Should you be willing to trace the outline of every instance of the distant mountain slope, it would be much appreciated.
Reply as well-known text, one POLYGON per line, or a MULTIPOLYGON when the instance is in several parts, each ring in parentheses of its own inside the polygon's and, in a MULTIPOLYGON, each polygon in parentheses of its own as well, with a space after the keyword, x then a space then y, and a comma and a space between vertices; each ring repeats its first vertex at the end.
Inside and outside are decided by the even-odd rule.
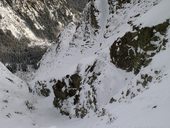
POLYGON ((42 39, 46 39, 53 40, 56 38, 57 34, 60 30, 61 29, 70 22, 76 20, 80 16, 81 10, 85 7, 86 1, 81 1, 81 9, 77 10, 73 0, 69 0, 68 2, 63 0, 57 1, 52 0, 48 1, 44 0, 36 0, 38 1, 32 0, 34 1, 27 0, 23 1, 17 0, 3 0, 0 2, 1 6, 1 21, 3 25, 1 29, 6 29, 11 30, 11 31, 15 36, 24 35, 29 37, 27 38, 35 38, 32 36, 35 36, 42 39))
POLYGON ((87 2, 87 1, 80 1, 82 6, 77 7, 76 1, 71 0, 67 1, 63 0, 30 0, 2 0, 0 3, 0 59, 3 63, 8 65, 9 69, 13 69, 11 71, 15 72, 16 69, 25 71, 25 68, 18 68, 22 65, 27 68, 29 64, 34 68, 45 52, 47 48, 56 38, 61 30, 69 23, 73 21, 76 22, 80 17, 81 13, 87 2))

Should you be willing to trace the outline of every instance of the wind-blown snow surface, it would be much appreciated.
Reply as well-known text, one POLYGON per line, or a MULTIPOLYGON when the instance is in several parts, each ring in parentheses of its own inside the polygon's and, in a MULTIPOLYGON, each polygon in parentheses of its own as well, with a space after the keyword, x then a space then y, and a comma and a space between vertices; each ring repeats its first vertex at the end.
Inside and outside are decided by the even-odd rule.
MULTIPOLYGON (((95 69, 96 72, 102 72, 98 79, 101 83, 96 82, 98 106, 104 110, 104 114, 99 116, 92 112, 91 112, 82 119, 70 119, 67 117, 60 115, 56 108, 54 108, 52 104, 54 96, 53 94, 46 98, 37 96, 29 97, 28 91, 24 92, 14 93, 19 95, 19 98, 14 99, 10 108, 0 111, 0 123, 5 128, 11 128, 16 126, 16 128, 22 127, 35 128, 170 128, 170 92, 169 94, 170 87, 169 85, 170 81, 170 62, 169 58, 170 52, 170 29, 168 28, 167 36, 168 42, 166 46, 166 50, 162 51, 153 57, 152 61, 147 67, 143 68, 137 76, 132 73, 128 73, 120 69, 117 69, 110 61, 109 49, 113 42, 119 37, 123 36, 128 31, 132 31, 132 27, 126 23, 131 20, 136 24, 142 23, 142 26, 152 26, 163 22, 170 18, 168 10, 165 14, 164 12, 170 5, 170 1, 166 0, 159 1, 155 0, 146 0, 138 4, 127 4, 125 9, 120 10, 120 14, 113 17, 109 21, 110 27, 106 31, 104 27, 100 27, 98 36, 91 35, 89 43, 83 40, 83 25, 77 29, 75 25, 71 23, 62 33, 60 37, 60 44, 57 44, 50 48, 42 60, 40 69, 36 72, 34 80, 30 82, 31 84, 37 81, 48 81, 54 78, 56 79, 60 79, 66 75, 75 73, 76 69, 80 69, 80 75, 85 76, 84 71, 88 65, 92 65, 97 59, 97 66, 95 69), (140 92, 133 88, 136 84, 137 80, 140 79, 141 74, 148 74, 153 76, 153 80, 148 86, 148 90, 141 88, 140 92), (119 102, 109 103, 109 100, 113 97, 120 99, 122 90, 127 90, 130 88, 136 94, 135 98, 126 97, 119 102), (14 109, 17 108, 25 114, 16 116, 11 114, 10 118, 4 115, 17 111, 14 109), (23 105, 26 100, 32 102, 35 109, 29 110, 23 105), (160 10, 162 17, 156 20, 157 21, 152 20, 158 10, 160 10), (140 13, 140 17, 133 17, 137 14, 140 13), (103 34, 107 35, 107 39, 103 38, 103 34), (156 5, 152 3, 158 3, 156 5), (153 71, 159 71, 156 73, 153 71), (21 109, 17 106, 21 106, 21 109)), ((102 0, 98 0, 97 6, 99 6, 100 13, 104 11, 106 15, 98 15, 99 20, 104 17, 108 19, 112 16, 108 14, 107 8, 101 7, 102 3, 102 0)), ((7 83, 0 84, 1 89, 10 87, 11 83, 6 79, 7 83)), ((2 76, 0 81, 4 81, 5 77, 10 75, 5 71, 2 76)), ((102 19, 100 26, 106 24, 106 20, 102 19)), ((13 92, 17 91, 15 85, 18 84, 13 84, 14 89, 12 88, 13 92)), ((9 96, 16 97, 13 93, 9 93, 9 96)), ((0 95, 2 100, 4 95, 0 95)), ((48 88, 51 88, 50 83, 48 88)))

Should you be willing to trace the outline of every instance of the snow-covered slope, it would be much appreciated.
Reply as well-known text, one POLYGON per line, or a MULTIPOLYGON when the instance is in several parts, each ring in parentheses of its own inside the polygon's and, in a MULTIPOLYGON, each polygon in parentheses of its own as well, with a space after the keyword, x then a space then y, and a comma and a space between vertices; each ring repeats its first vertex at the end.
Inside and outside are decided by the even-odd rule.
MULTIPOLYGON (((21 117, 12 117, 7 121, 16 123, 16 127, 55 128, 130 128, 134 128, 138 127, 143 128, 169 128, 170 124, 169 120, 170 116, 169 110, 170 106, 169 100, 170 96, 169 90, 170 74, 170 60, 169 62, 170 49, 170 16, 168 10, 170 4, 170 0, 146 0, 126 1, 124 2, 115 0, 111 1, 105 0, 95 0, 88 4, 84 11, 85 17, 77 26, 71 22, 59 36, 56 42, 47 52, 43 57, 40 63, 40 67, 34 75, 34 79, 28 82, 30 83, 34 96, 28 100, 33 103, 34 109, 27 113, 28 110, 23 110, 26 114, 23 115, 24 120, 29 120, 21 123, 17 122, 21 117), (156 15, 159 11, 159 15, 158 19, 156 15), (63 117, 60 113, 66 115, 68 115, 63 117), (81 117, 82 119, 73 117, 81 117)), ((5 122, 3 125, 8 128, 13 127, 5 122)), ((1 116, 0 123, 7 119, 1 116)), ((23 96, 24 100, 28 99, 23 96)), ((15 106, 8 110, 13 109, 15 106)))
POLYGON ((29 93, 28 89, 28 85, 23 81, 14 75, 1 63, 0 64, 0 121, 1 127, 7 128, 12 127, 18 127, 22 125, 23 126, 27 124, 32 123, 32 121, 29 117, 25 116, 29 114, 26 113, 30 113, 30 110, 27 108, 26 103, 31 99, 31 95, 29 93))
MULTIPOLYGON (((87 7, 84 12, 85 16, 84 20, 77 26, 71 23, 61 34, 58 39, 57 44, 52 47, 46 54, 41 61, 41 65, 39 69, 36 73, 33 82, 36 83, 36 90, 39 94, 44 87, 50 89, 55 94, 54 105, 58 107, 59 105, 60 112, 72 117, 76 115, 81 116, 81 112, 86 115, 91 108, 94 111, 100 111, 101 105, 108 104, 113 97, 124 87, 131 85, 136 87, 136 82, 145 79, 150 79, 155 76, 139 73, 141 69, 142 69, 148 65, 154 55, 164 49, 164 45, 163 42, 166 43, 167 37, 165 33, 169 23, 169 21, 165 22, 169 14, 164 17, 164 21, 158 21, 157 25, 151 21, 150 24, 155 27, 147 28, 144 24, 145 21, 140 22, 138 19, 142 18, 148 22, 150 21, 147 17, 150 13, 155 13, 154 8, 166 9, 163 3, 170 3, 166 1, 144 1, 124 2, 118 9, 113 9, 119 5, 119 2, 114 2, 109 5, 107 1, 99 1, 92 1, 87 7), (136 44, 130 43, 123 46, 119 45, 119 40, 123 41, 127 38, 131 39, 136 33, 137 35, 134 39, 137 40, 136 44), (113 8, 112 9, 116 12, 110 12, 110 7, 112 4, 113 8), (130 54, 126 57, 126 47, 130 54), (78 83, 74 84, 74 79, 79 79, 78 83), (134 73, 139 75, 138 80, 134 73), (155 38, 160 38, 156 41, 154 41, 155 38), (143 26, 139 27, 142 22, 143 26), (141 41, 143 43, 138 45, 141 41), (79 110, 78 114, 75 113, 79 110), (146 76, 148 78, 142 78, 146 76), (148 35, 144 33, 149 33, 148 35), (135 84, 130 84, 134 82, 135 84)), ((134 97, 136 92, 128 92, 131 90, 126 90, 123 96, 119 96, 116 100, 123 99, 126 97, 126 93, 130 93, 130 97, 134 97)), ((141 91, 146 89, 142 83, 139 88, 141 91)), ((134 40, 133 37, 129 42, 134 40)), ((153 69, 154 72, 157 69, 153 69)))

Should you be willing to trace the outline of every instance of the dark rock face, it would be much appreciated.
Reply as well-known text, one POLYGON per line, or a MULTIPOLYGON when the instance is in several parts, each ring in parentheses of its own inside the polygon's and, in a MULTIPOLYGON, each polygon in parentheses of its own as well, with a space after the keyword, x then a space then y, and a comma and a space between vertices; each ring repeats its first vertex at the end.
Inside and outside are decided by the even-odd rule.
POLYGON ((72 75, 67 75, 60 80, 58 80, 54 79, 49 82, 53 85, 53 91, 55 96, 54 99, 53 103, 56 108, 60 110, 60 113, 69 116, 70 118, 73 117, 82 118, 91 110, 95 112, 97 112, 98 111, 97 106, 96 93, 96 89, 94 85, 94 84, 97 80, 97 79, 100 74, 99 72, 95 72, 96 64, 97 66, 97 61, 96 61, 92 64, 94 65, 89 65, 84 71, 86 75, 85 76, 81 76, 78 71, 78 70, 72 75), (70 107, 71 109, 71 110, 69 109, 70 107))
POLYGON ((78 94, 81 89, 80 86, 82 81, 80 80, 82 80, 81 75, 80 77, 77 73, 70 76, 68 74, 66 77, 61 80, 63 81, 58 80, 53 86, 53 89, 55 96, 53 103, 56 108, 59 108, 61 113, 67 115, 69 115, 69 112, 62 110, 62 108, 63 102, 69 98, 74 97, 74 105, 78 103, 79 101, 79 94, 78 94))
POLYGON ((166 32, 167 28, 169 25, 169 20, 161 24, 157 25, 153 27, 147 27, 139 29, 140 28, 135 28, 138 30, 135 32, 128 32, 121 38, 116 40, 113 44, 110 49, 111 62, 117 66, 117 67, 127 71, 129 72, 133 70, 136 75, 139 72, 142 67, 146 67, 151 61, 153 56, 161 50, 165 48, 167 40, 166 39, 166 32))
POLYGON ((89 0, 67 0, 68 3, 70 7, 71 7, 81 12, 82 12, 89 0))
POLYGON ((89 11, 91 11, 89 13, 90 17, 89 15, 90 20, 88 20, 92 23, 90 23, 92 27, 98 29, 99 27, 96 17, 96 16, 99 12, 94 5, 94 1, 92 0, 91 2, 89 11))
POLYGON ((120 6, 121 8, 122 4, 130 3, 132 1, 130 0, 116 0, 119 6, 120 6))
POLYGON ((140 84, 145 88, 147 85, 148 87, 148 83, 152 82, 153 77, 147 74, 142 74, 141 76, 141 80, 139 80, 137 81, 137 85, 141 85, 140 84))
MULTIPOLYGON (((61 80, 63 81, 58 80, 55 84, 54 86, 53 84, 53 88, 56 99, 61 99, 63 100, 69 97, 71 97, 77 94, 76 93, 78 90, 79 92, 81 82, 81 78, 78 74, 74 74, 71 76, 66 76, 66 78, 64 79, 61 80), (68 88, 66 87, 67 85, 65 81, 66 80, 68 80, 70 86, 68 88), (61 90, 64 88, 65 88, 65 90, 61 90)), ((54 105, 57 107, 55 104, 54 105)))
MULTIPOLYGON (((131 0, 108 0, 109 8, 110 13, 112 13, 112 14, 118 10, 119 9, 123 8, 123 4, 124 5, 131 2, 131 0)), ((139 1, 141 0, 137 0, 139 1)))

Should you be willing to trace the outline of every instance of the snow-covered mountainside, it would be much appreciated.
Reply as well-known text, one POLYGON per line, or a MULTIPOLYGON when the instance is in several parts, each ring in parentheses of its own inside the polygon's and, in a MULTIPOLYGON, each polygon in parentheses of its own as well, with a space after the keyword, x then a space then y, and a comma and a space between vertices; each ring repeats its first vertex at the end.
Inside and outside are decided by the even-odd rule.
MULTIPOLYGON (((82 6, 76 7, 77 2, 73 0, 64 1, 66 0, 30 0, 1 0, 0 3, 0 55, 1 59, 0 59, 3 63, 8 64, 9 69, 13 72, 20 67, 16 68, 16 64, 25 65, 31 65, 35 66, 45 52, 47 48, 51 43, 51 42, 55 40, 61 30, 71 21, 76 22, 80 17, 82 10, 87 2, 88 0, 80 1, 82 6), (28 59, 22 59, 26 57, 28 59)), ((20 68, 24 71, 26 69, 20 68)))
POLYGON ((0 88, 8 88, 12 80, 13 86, 12 92, 7 93, 8 97, 14 97, 13 102, 0 95, 2 100, 2 109, 4 104, 10 105, 0 111, 0 124, 6 128, 19 127, 32 128, 122 128, 170 128, 170 118, 170 94, 169 92, 170 88, 169 84, 170 80, 170 62, 169 58, 170 52, 170 15, 169 10, 170 4, 170 0, 91 0, 87 5, 83 12, 84 18, 76 24, 72 22, 61 32, 56 41, 47 51, 40 62, 40 66, 34 75, 33 79, 28 81, 28 85, 23 82, 22 84, 25 89, 25 93, 17 89, 19 78, 11 79, 10 74, 1 63, 0 69, 4 70, 0 78, 3 82, 4 78, 7 82, 0 84, 0 88), (21 109, 17 106, 24 103, 21 109), (20 94, 21 92, 26 96, 20 94))
POLYGON ((28 86, 25 82, 18 78, 14 75, 1 63, 0 64, 0 103, 0 121, 1 127, 7 128, 12 127, 17 127, 16 123, 17 124, 20 124, 22 119, 22 121, 26 122, 22 124, 25 125, 25 123, 31 122, 31 120, 27 119, 29 117, 24 117, 28 114, 26 113, 30 113, 30 110, 26 107, 30 106, 25 104, 29 104, 29 99, 31 99, 31 94, 29 94, 28 87, 28 86), (18 119, 15 119, 16 118, 18 119))

